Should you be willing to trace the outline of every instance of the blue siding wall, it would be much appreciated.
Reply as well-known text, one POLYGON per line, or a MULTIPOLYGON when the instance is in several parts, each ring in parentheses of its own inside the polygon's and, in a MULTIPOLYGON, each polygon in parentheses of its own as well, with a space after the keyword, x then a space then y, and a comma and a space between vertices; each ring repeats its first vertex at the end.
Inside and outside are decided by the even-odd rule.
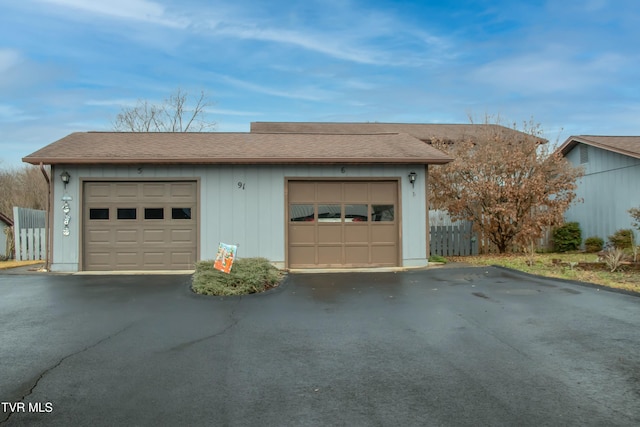
POLYGON ((68 170, 72 178, 65 191, 59 179, 54 179, 53 201, 53 250, 52 271, 77 271, 80 267, 80 254, 82 246, 81 226, 82 182, 89 180, 152 180, 191 179, 199 181, 199 204, 200 232, 199 239, 200 259, 213 259, 220 242, 240 245, 238 252, 239 257, 263 256, 282 266, 285 260, 285 178, 300 177, 358 179, 385 177, 400 180, 399 196, 402 215, 402 262, 404 266, 422 266, 427 264, 426 184, 425 165, 388 165, 369 166, 363 165, 331 166, 305 165, 227 165, 209 166, 187 165, 161 166, 146 165, 138 166, 96 166, 58 165, 53 168, 51 176, 56 177, 64 170, 68 170), (62 236, 63 219, 62 198, 65 193, 70 198, 70 236, 62 236), (409 184, 407 176, 413 170, 419 175, 414 187, 409 184))
MULTIPOLYGON (((613 234, 616 230, 633 228, 631 224, 632 220, 627 211, 633 207, 640 207, 640 160, 588 145, 588 162, 583 164, 585 175, 579 180, 577 193, 577 197, 584 201, 575 204, 567 211, 565 216, 566 220, 579 222, 582 229, 583 239, 594 236, 603 238, 606 242, 609 235, 613 234)), ((566 157, 573 165, 580 165, 580 148, 582 144, 578 144, 570 151, 566 157)), ((636 240, 640 240, 640 233, 636 230, 636 240)))

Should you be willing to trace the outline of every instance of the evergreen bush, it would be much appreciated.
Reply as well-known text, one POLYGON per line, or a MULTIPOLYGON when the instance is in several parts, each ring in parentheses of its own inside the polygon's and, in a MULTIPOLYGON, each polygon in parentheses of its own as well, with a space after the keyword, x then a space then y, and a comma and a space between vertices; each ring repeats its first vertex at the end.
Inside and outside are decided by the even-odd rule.
POLYGON ((609 242, 612 246, 618 249, 628 249, 634 247, 634 237, 633 230, 629 229, 619 229, 612 235, 608 236, 609 242))
POLYGON ((585 248, 586 252, 591 253, 601 252, 604 246, 604 241, 602 238, 593 236, 595 237, 590 237, 585 240, 585 248))
POLYGON ((568 222, 561 226, 554 229, 553 236, 554 250, 557 252, 564 252, 576 250, 579 248, 582 242, 581 229, 578 222, 568 222))

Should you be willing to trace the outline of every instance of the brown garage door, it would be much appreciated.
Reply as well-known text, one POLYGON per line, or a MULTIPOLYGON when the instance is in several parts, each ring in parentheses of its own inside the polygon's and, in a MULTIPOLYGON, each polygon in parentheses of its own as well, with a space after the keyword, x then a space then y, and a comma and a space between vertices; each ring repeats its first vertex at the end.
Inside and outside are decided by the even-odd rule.
POLYGON ((192 269, 196 260, 197 240, 197 184, 191 181, 177 182, 84 182, 83 203, 83 270, 165 270, 192 269))
POLYGON ((288 181, 288 267, 293 268, 337 267, 398 266, 399 260, 398 181, 341 182, 337 181, 288 181))

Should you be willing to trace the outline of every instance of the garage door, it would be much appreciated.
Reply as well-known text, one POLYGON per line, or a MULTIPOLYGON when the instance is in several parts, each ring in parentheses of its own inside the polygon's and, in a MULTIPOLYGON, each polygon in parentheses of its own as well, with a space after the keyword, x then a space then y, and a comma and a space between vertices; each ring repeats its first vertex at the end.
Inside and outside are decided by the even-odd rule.
POLYGON ((289 181, 287 197, 288 201, 288 267, 293 268, 397 266, 399 261, 398 181, 345 182, 327 181, 289 181))
POLYGON ((85 182, 83 194, 83 270, 171 270, 192 269, 196 260, 197 242, 197 189, 196 182, 189 181, 171 182, 85 182))

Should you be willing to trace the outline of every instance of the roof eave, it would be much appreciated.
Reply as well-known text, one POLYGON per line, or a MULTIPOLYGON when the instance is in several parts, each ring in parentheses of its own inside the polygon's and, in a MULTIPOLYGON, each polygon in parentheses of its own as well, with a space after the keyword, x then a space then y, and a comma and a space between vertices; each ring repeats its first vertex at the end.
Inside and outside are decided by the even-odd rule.
POLYGON ((564 157, 579 143, 583 143, 583 144, 599 148, 608 151, 631 157, 635 158, 640 159, 640 154, 622 149, 617 148, 613 147, 603 144, 595 142, 580 136, 571 136, 557 149, 564 157))
POLYGON ((170 164, 201 164, 205 165, 226 164, 336 164, 445 164, 454 160, 451 158, 439 158, 435 159, 427 158, 334 158, 254 158, 250 159, 234 158, 214 158, 210 159, 196 158, 186 158, 180 159, 170 158, 164 159, 152 158, 130 158, 126 159, 100 158, 57 158, 35 157, 26 157, 21 160, 27 163, 37 165, 41 163, 50 165, 63 164, 93 165, 98 164, 161 164, 165 165, 170 164))

